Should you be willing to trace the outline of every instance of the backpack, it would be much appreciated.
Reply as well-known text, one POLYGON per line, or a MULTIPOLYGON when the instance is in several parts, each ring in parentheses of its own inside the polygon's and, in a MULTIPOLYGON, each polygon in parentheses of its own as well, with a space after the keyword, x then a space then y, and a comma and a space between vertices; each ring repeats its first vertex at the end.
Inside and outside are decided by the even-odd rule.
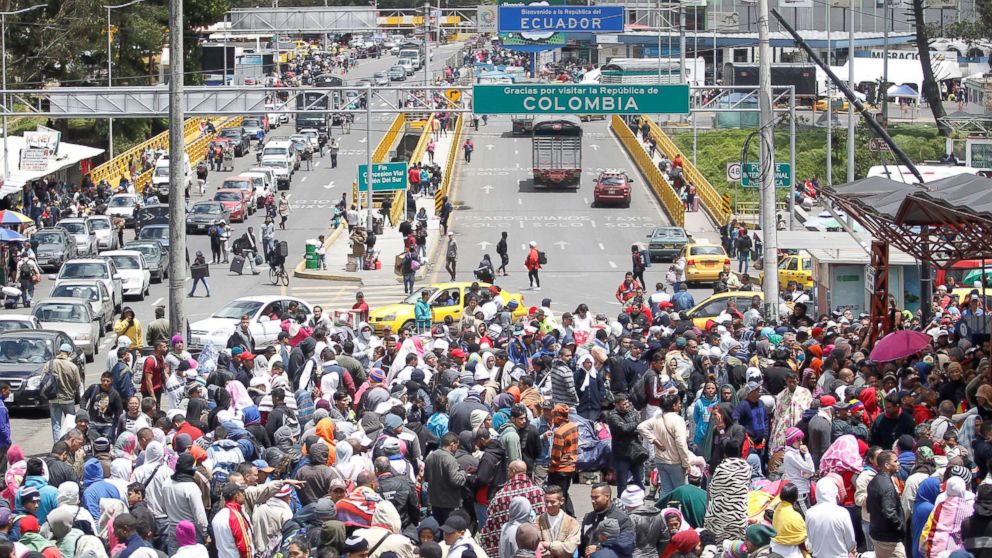
POLYGON ((87 521, 79 520, 78 516, 82 508, 81 506, 77 506, 77 510, 73 517, 72 523, 72 527, 80 530, 85 535, 95 535, 92 523, 87 521))
POLYGON ((47 400, 52 400, 56 399, 58 395, 59 385, 58 380, 55 374, 51 369, 51 365, 46 367, 46 368, 39 387, 39 393, 41 397, 47 400))
POLYGON ((548 262, 547 256, 545 252, 539 250, 538 255, 538 263, 541 265, 546 265, 548 262))
POLYGON ((648 375, 649 371, 646 371, 639 375, 630 386, 628 396, 629 400, 635 409, 639 410, 643 410, 647 403, 647 395, 646 391, 647 387, 646 379, 648 375))
POLYGON ((640 252, 642 263, 645 268, 649 268, 652 267, 652 263, 651 259, 650 254, 646 248, 640 252))

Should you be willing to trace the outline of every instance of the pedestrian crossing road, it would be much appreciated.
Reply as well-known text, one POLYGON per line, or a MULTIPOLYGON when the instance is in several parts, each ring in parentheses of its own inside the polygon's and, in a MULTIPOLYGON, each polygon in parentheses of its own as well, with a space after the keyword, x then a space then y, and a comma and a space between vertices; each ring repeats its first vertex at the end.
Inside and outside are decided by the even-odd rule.
POLYGON ((287 294, 307 301, 314 305, 320 305, 326 312, 334 310, 349 310, 356 301, 356 293, 360 291, 364 294, 365 298, 371 309, 402 301, 404 297, 403 284, 376 286, 369 286, 361 287, 356 284, 344 285, 337 283, 311 282, 299 285, 291 285, 287 290, 287 294))

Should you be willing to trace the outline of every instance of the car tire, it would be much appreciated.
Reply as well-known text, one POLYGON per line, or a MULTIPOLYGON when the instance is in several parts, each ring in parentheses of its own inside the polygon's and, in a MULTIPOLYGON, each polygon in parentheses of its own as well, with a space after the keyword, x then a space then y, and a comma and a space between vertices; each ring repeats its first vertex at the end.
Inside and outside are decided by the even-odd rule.
POLYGON ((413 330, 415 327, 415 321, 413 320, 409 320, 405 322, 401 326, 400 330, 404 329, 413 330))
POLYGON ((95 358, 95 348, 93 354, 85 354, 84 358, 87 363, 91 363, 94 362, 95 358))

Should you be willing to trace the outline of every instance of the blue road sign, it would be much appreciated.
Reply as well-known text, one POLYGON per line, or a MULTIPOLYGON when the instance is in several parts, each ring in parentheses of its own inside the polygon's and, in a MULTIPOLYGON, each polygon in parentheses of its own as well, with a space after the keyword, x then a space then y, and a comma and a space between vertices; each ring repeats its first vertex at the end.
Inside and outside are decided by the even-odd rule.
POLYGON ((624 6, 599 6, 499 5, 499 32, 504 33, 596 32, 618 33, 624 31, 624 6))

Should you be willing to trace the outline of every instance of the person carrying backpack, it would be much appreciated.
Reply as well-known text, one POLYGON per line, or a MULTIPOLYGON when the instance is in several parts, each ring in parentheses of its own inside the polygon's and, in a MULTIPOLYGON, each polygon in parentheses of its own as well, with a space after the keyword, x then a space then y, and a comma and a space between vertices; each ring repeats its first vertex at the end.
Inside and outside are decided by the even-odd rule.
POLYGON ((467 139, 463 145, 464 157, 466 163, 471 163, 471 156, 474 149, 474 143, 471 139, 467 139))
POLYGON ((541 268, 541 254, 538 250, 536 241, 531 241, 529 253, 524 262, 524 264, 528 271, 528 277, 531 289, 536 291, 540 291, 540 286, 539 271, 541 268))
POLYGON ((634 244, 631 248, 632 269, 633 277, 638 281, 642 288, 646 285, 644 277, 644 272, 647 266, 646 258, 638 245, 634 244))
POLYGON ((414 287, 415 275, 421 264, 420 260, 417 254, 417 250, 416 245, 408 247, 408 252, 404 254, 401 265, 401 270, 403 277, 405 295, 413 293, 414 287))
POLYGON ((748 273, 749 267, 749 263, 753 246, 752 240, 745 231, 742 231, 734 242, 736 251, 738 256, 738 273, 748 273))
POLYGON ((21 257, 20 261, 18 262, 15 275, 20 286, 22 297, 23 307, 29 308, 34 295, 35 285, 40 282, 41 272, 33 254, 27 253, 21 257))

